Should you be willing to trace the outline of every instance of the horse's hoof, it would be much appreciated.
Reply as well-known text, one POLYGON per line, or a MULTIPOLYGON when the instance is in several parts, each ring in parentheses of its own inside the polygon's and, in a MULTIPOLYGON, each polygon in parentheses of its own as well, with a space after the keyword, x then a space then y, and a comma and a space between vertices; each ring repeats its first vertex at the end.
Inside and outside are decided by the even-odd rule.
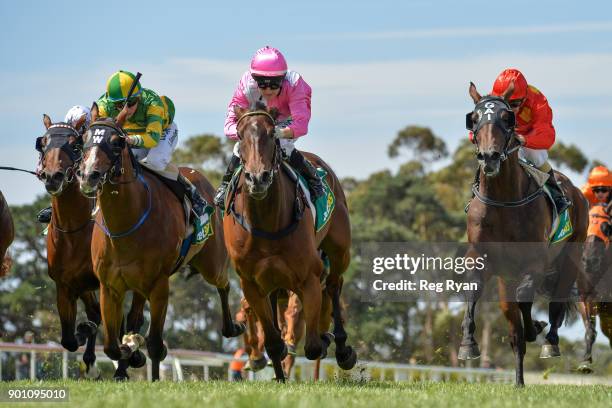
POLYGON ((89 337, 96 335, 98 326, 93 322, 91 321, 87 321, 79 323, 76 329, 77 333, 78 333, 84 336, 89 337))
POLYGON ((114 381, 119 382, 127 381, 129 380, 129 376, 126 374, 125 376, 119 375, 114 375, 113 378, 114 381))
POLYGON ((586 361, 584 361, 577 367, 577 371, 583 374, 589 374, 593 373, 593 370, 590 363, 586 361))
POLYGON ((247 366, 248 366, 248 370, 251 370, 255 372, 259 371, 263 369, 267 366, 268 362, 267 357, 263 356, 259 359, 253 360, 249 359, 246 366, 245 365, 245 370, 247 370, 247 366))
POLYGON ((133 353, 132 349, 127 345, 125 344, 121 344, 119 347, 120 352, 121 356, 120 359, 129 359, 130 357, 133 353))
POLYGON ((138 368, 143 367, 146 363, 146 357, 142 351, 138 350, 134 351, 128 360, 128 365, 133 368, 138 368))
POLYGON ((357 361, 357 356, 355 350, 350 346, 346 346, 347 352, 341 355, 336 352, 336 358, 338 366, 344 370, 348 370, 352 369, 355 365, 357 361))
POLYGON ((543 344, 541 349, 540 358, 544 359, 551 358, 560 357, 561 355, 558 345, 544 344, 543 344))
POLYGON ((536 334, 539 334, 547 327, 548 323, 549 322, 541 321, 534 321, 534 325, 536 332, 536 334))
POLYGON ((480 351, 478 346, 475 342, 474 344, 465 345, 461 345, 459 349, 458 356, 457 358, 460 360, 471 360, 478 359, 480 356, 480 351))
POLYGON ((86 379, 95 380, 99 380, 101 379, 101 375, 99 371, 96 366, 97 365, 91 365, 86 369, 85 373, 85 377, 86 379))
POLYGON ((332 333, 327 332, 321 335, 321 337, 322 342, 323 342, 321 355, 320 355, 319 359, 324 360, 327 356, 327 352, 328 348, 332 342, 333 342, 335 337, 332 333))

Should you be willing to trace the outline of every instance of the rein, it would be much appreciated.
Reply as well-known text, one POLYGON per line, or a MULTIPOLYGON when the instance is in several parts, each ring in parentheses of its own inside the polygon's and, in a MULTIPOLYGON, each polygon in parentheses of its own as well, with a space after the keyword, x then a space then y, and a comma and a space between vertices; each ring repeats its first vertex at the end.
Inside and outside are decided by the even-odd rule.
POLYGON ((119 233, 113 233, 107 226, 102 213, 101 219, 102 219, 101 223, 95 222, 96 225, 104 232, 106 236, 112 239, 125 237, 131 234, 143 225, 146 220, 150 214, 152 207, 152 195, 151 190, 146 180, 141 173, 138 173, 137 178, 144 186, 147 192, 147 208, 136 223, 126 231, 119 233))
MULTIPOLYGON (((249 223, 245 216, 235 211, 235 196, 239 180, 239 175, 235 184, 230 202, 227 210, 243 229, 253 236, 269 240, 279 240, 289 235, 297 229, 305 211, 305 207, 300 200, 299 195, 299 182, 296 182, 295 195, 295 199, 293 205, 293 220, 289 225, 275 232, 270 232, 255 228, 249 223)), ((281 163, 279 141, 275 140, 274 162, 272 164, 272 183, 281 163)), ((236 127, 245 117, 252 116, 263 115, 270 119, 273 124, 277 122, 266 110, 257 110, 245 113, 237 120, 236 127)), ((238 132, 238 137, 242 140, 241 136, 238 132)))

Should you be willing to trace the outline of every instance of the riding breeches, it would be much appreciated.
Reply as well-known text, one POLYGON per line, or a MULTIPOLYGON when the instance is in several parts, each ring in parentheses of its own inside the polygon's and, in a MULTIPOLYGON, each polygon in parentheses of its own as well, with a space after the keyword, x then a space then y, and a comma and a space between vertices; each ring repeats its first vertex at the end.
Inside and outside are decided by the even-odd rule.
MULTIPOLYGON (((291 154, 295 148, 294 144, 295 144, 296 139, 279 139, 280 141, 280 147, 283 152, 284 157, 287 158, 291 156, 291 154)), ((236 157, 240 157, 240 148, 239 146, 240 142, 236 142, 233 149, 233 153, 236 157)))
POLYGON ((546 166, 548 158, 548 151, 545 149, 532 149, 525 147, 521 147, 518 154, 520 159, 526 160, 532 163, 541 170, 546 172, 550 170, 550 165, 546 166), (544 166, 549 168, 541 168, 544 166))
POLYGON ((176 124, 174 121, 166 128, 161 136, 158 145, 150 149, 132 149, 135 157, 138 161, 145 163, 156 170, 164 171, 170 162, 172 154, 177 145, 178 139, 178 129, 176 124))

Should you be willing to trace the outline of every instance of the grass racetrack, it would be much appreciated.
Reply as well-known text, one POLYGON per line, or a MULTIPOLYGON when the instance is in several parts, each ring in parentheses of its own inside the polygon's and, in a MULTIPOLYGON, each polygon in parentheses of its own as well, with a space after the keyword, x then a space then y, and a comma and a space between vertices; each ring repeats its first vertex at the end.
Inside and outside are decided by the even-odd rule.
POLYGON ((5 397, 9 388, 22 387, 69 387, 70 403, 0 403, 0 406, 37 407, 45 406, 104 407, 185 407, 194 408, 199 406, 232 408, 237 407, 315 407, 320 408, 330 406, 343 407, 396 407, 417 406, 422 407, 465 406, 473 408, 492 407, 537 407, 548 406, 556 408, 567 407, 612 407, 612 386, 527 385, 523 390, 507 384, 426 383, 362 382, 344 382, 294 383, 278 384, 270 382, 254 382, 232 383, 218 381, 204 382, 160 382, 156 383, 136 382, 123 383, 79 381, 51 381, 37 382, 21 381, 0 383, 0 390, 5 397))

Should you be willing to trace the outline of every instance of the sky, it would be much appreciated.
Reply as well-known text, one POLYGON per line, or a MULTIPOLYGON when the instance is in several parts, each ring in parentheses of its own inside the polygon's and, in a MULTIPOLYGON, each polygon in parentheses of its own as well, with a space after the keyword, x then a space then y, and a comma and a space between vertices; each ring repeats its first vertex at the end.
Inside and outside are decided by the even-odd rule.
MULTIPOLYGON (((101 1, 0 1, 2 22, 0 70, 0 165, 34 169, 37 158, 33 141, 43 133, 42 114, 47 112, 55 122, 62 120, 66 111, 75 104, 89 105, 103 93, 107 77, 119 69, 143 73, 141 84, 173 99, 180 140, 203 133, 222 135, 225 112, 234 88, 256 49, 269 44, 282 50, 291 69, 298 71, 313 88, 312 115, 308 135, 299 140, 297 147, 321 155, 341 177, 363 178, 380 169, 397 169, 403 158, 388 160, 385 150, 399 130, 409 125, 428 126, 453 149, 465 136, 465 115, 473 106, 467 92, 471 80, 483 94, 489 92, 496 75, 507 66, 521 69, 530 82, 546 95, 553 110, 558 141, 575 144, 590 157, 611 165, 612 105, 612 1, 528 1, 498 2, 476 1, 317 1, 289 2, 101 1)), ((44 191, 43 185, 30 175, 0 170, 0 189, 10 204, 28 203, 44 191)), ((583 184, 586 174, 571 174, 573 182, 583 184)))

